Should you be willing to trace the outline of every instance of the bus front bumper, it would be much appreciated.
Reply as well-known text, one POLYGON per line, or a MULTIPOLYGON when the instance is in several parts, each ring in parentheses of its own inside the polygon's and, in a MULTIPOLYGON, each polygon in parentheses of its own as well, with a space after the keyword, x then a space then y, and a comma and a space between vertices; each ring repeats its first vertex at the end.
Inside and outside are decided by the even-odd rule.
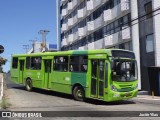
POLYGON ((119 92, 113 91, 111 90, 108 94, 104 94, 107 96, 103 99, 105 99, 105 101, 112 102, 110 101, 115 101, 126 100, 137 96, 138 91, 136 88, 136 90, 125 92, 119 92))

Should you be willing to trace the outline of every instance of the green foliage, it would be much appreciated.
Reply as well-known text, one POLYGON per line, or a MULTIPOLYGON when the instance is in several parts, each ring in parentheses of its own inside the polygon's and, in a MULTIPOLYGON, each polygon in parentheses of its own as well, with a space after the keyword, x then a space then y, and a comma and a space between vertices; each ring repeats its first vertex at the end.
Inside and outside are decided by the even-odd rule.
POLYGON ((3 73, 3 70, 2 65, 6 65, 5 64, 7 61, 8 60, 1 57, 0 58, 0 73, 3 73))
POLYGON ((0 57, 0 66, 5 65, 5 64, 7 61, 7 59, 0 57))

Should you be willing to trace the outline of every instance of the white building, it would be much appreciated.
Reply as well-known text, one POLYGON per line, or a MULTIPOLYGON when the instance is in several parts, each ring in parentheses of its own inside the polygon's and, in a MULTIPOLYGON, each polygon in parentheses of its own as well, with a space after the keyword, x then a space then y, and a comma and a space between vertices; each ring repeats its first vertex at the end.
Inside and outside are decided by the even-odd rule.
MULTIPOLYGON (((153 1, 152 5, 154 9, 159 6, 160 0, 57 0, 57 13, 58 23, 57 21, 58 26, 57 31, 58 37, 57 42, 59 49, 63 50, 78 49, 82 50, 85 49, 91 49, 112 48, 116 48, 132 50, 135 52, 136 57, 139 69, 139 89, 143 88, 146 90, 150 88, 141 87, 141 80, 145 82, 141 76, 141 72, 148 74, 141 68, 141 64, 143 59, 141 57, 142 52, 139 50, 142 50, 140 39, 141 30, 139 26, 139 21, 138 17, 140 17, 139 10, 141 3, 145 1, 148 2, 153 1)), ((160 36, 159 29, 160 23, 158 23, 160 16, 155 17, 153 22, 158 28, 154 27, 155 35, 154 33, 155 39, 155 55, 156 55, 155 59, 156 65, 159 65, 160 52, 158 48, 159 42, 157 41, 160 36)))
POLYGON ((57 51, 57 45, 48 43, 46 43, 46 50, 45 47, 44 43, 40 42, 35 42, 32 44, 32 48, 28 51, 28 54, 33 53, 43 52, 48 51, 57 51))

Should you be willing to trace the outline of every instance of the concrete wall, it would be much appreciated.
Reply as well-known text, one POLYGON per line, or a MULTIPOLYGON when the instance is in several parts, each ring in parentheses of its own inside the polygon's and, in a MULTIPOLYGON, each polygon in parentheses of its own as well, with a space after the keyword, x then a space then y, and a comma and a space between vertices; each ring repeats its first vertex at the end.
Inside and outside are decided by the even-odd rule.
MULTIPOLYGON (((153 19, 152 17, 150 18, 146 18, 148 17, 143 15, 146 15, 145 7, 145 3, 146 4, 152 1, 153 0, 137 0, 138 2, 138 14, 140 18, 139 21, 140 21, 139 24, 139 38, 140 42, 139 40, 140 46, 140 56, 141 66, 140 64, 141 70, 141 76, 142 90, 145 90, 150 91, 149 79, 148 72, 148 66, 154 66, 155 64, 155 53, 154 51, 150 52, 147 52, 146 48, 147 46, 147 42, 146 40, 148 35, 152 35, 152 34, 154 35, 153 19), (141 16, 145 16, 143 17, 141 19, 141 16)), ((154 40, 153 41, 154 43, 154 40)))
MULTIPOLYGON (((158 11, 154 12, 154 16, 155 15, 153 19, 154 19, 154 34, 155 48, 155 60, 156 66, 160 66, 160 46, 159 48, 160 44, 160 13, 159 15, 160 11, 159 9, 158 11)), ((153 9, 156 10, 158 8, 160 8, 160 0, 152 0, 153 9)))
MULTIPOLYGON (((132 42, 133 50, 135 54, 137 62, 138 68, 138 89, 141 89, 141 78, 140 63, 140 55, 139 40, 139 28, 138 24, 137 24, 139 20, 138 19, 134 21, 130 24, 132 24, 132 29, 131 27, 132 31, 132 42)), ((131 0, 131 5, 130 3, 131 7, 131 20, 133 20, 138 17, 138 9, 137 0, 131 0)))

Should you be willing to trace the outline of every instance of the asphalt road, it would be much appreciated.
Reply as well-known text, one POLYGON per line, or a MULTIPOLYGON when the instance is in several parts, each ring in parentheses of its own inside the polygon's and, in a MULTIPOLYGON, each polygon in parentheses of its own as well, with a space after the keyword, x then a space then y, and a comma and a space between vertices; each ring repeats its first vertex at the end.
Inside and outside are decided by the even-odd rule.
MULTIPOLYGON (((65 119, 69 120, 71 119, 75 120, 76 119, 80 119, 82 120, 87 118, 82 116, 81 115, 80 111, 85 111, 91 116, 86 119, 92 119, 92 115, 97 113, 98 115, 98 111, 109 111, 107 112, 113 111, 118 111, 118 115, 126 116, 128 117, 122 117, 120 118, 116 117, 115 119, 122 119, 131 120, 135 118, 131 115, 131 117, 130 118, 129 114, 137 113, 135 112, 138 111, 146 111, 146 113, 153 111, 160 111, 160 106, 160 105, 149 104, 134 102, 131 98, 131 100, 117 102, 113 102, 109 103, 105 102, 92 100, 88 100, 84 102, 75 101, 71 95, 69 95, 58 93, 52 91, 48 91, 39 89, 35 89, 34 91, 30 92, 26 91, 24 86, 20 86, 15 84, 10 81, 9 76, 6 78, 8 78, 6 82, 7 88, 5 91, 5 95, 6 95, 8 101, 11 105, 8 109, 8 110, 15 111, 74 111, 74 112, 69 114, 73 114, 76 110, 78 114, 79 111, 80 114, 79 114, 81 118, 77 117, 71 118, 73 117, 62 117, 58 116, 54 119, 60 119, 58 120, 65 119), (136 111, 131 113, 129 112, 123 112, 126 111, 136 111), (89 112, 89 111, 95 111, 90 113, 89 112)), ((137 120, 146 119, 153 119, 153 118, 147 117, 143 118, 137 116, 136 118, 137 120)), ((100 116, 99 118, 95 117, 94 119, 107 119, 100 116)), ((114 115, 110 115, 112 116, 117 115, 113 112, 112 113, 110 113, 114 115)), ((154 116, 154 120, 158 119, 160 118, 155 117, 154 116)), ((66 116, 63 114, 67 114, 69 113, 62 113, 63 115, 61 116, 66 116)), ((114 118, 115 117, 109 118, 114 120, 114 118)), ((160 112, 159 112, 158 116, 160 117, 160 112)), ((49 118, 44 118, 47 119, 51 119, 49 118)))

